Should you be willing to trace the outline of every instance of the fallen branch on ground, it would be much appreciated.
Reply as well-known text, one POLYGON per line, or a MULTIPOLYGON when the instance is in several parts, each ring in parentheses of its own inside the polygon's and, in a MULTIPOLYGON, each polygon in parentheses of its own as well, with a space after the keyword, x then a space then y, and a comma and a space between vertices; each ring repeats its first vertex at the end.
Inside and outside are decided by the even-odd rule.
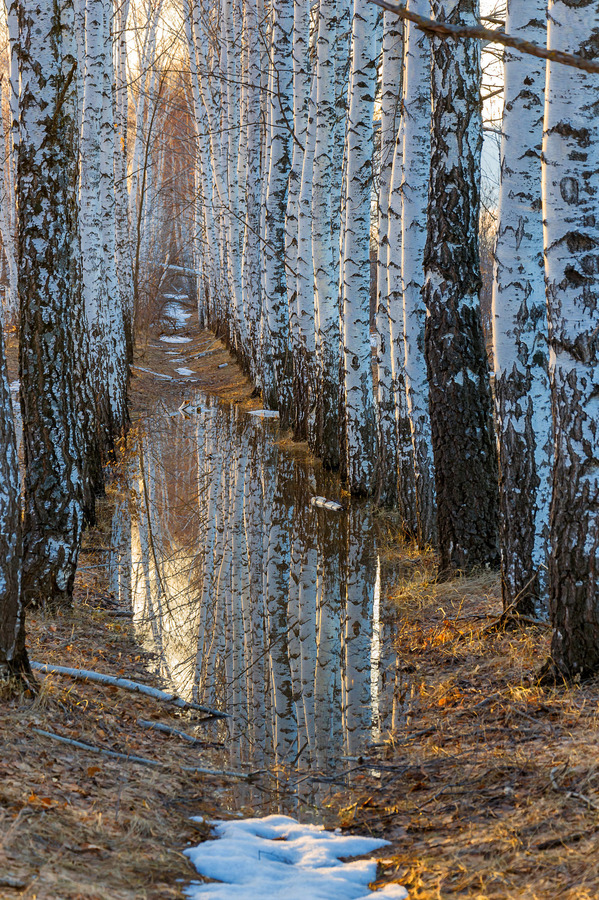
POLYGON ((191 743, 198 745, 207 743, 181 730, 165 724, 141 719, 137 719, 137 724, 144 728, 155 730, 167 734, 179 737, 191 743))
MULTIPOLYGON (((173 767, 160 761, 103 748, 73 739, 64 737, 55 733, 42 730, 34 727, 32 731, 40 735, 76 748, 114 758, 149 766, 172 769, 173 767)), ((179 767, 186 772, 244 779, 249 779, 254 773, 247 773, 224 770, 212 769, 206 767, 186 766, 179 767)))
POLYGON ((69 676, 77 680, 90 681, 109 686, 113 686, 148 696, 160 701, 170 703, 182 709, 192 709, 216 718, 231 718, 229 714, 209 708, 191 701, 186 701, 175 694, 171 694, 156 688, 125 678, 116 677, 90 670, 70 668, 50 665, 31 661, 31 670, 39 671, 45 674, 56 674, 69 676))

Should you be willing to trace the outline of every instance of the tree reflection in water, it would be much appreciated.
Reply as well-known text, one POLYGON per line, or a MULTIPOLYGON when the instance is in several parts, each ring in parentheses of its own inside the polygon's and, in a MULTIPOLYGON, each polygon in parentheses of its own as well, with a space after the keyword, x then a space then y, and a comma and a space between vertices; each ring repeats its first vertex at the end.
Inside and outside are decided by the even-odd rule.
POLYGON ((147 418, 115 509, 112 538, 111 585, 122 601, 131 603, 139 641, 156 654, 158 671, 180 695, 232 712, 230 723, 218 725, 233 762, 260 767, 296 767, 298 771, 338 769, 343 757, 356 756, 368 740, 377 740, 390 727, 393 715, 395 661, 380 586, 390 572, 377 557, 376 529, 370 504, 353 504, 347 513, 313 508, 309 499, 316 494, 338 499, 338 479, 280 447, 278 425, 201 395, 181 411, 147 418))

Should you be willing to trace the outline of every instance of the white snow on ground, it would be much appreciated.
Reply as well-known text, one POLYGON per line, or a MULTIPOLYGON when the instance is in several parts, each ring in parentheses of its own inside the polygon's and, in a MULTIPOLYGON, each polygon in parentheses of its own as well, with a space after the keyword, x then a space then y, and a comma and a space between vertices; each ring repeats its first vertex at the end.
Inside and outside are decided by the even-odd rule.
POLYGON ((188 294, 184 293, 164 293, 163 296, 165 299, 174 300, 188 300, 188 294))
POLYGON ((164 309, 163 314, 174 320, 178 326, 184 326, 192 314, 191 311, 187 310, 177 303, 168 303, 164 309))
POLYGON ((261 409, 248 411, 250 415, 258 416, 264 418, 278 418, 279 414, 277 410, 261 409))
POLYGON ((200 874, 221 883, 193 884, 184 890, 190 900, 311 900, 403 900, 409 895, 401 885, 389 885, 379 891, 370 892, 367 885, 376 879, 377 864, 373 858, 346 863, 340 859, 373 852, 389 842, 371 838, 336 834, 313 825, 302 825, 290 817, 274 815, 261 819, 215 822, 214 830, 219 839, 205 842, 185 852, 200 874))
POLYGON ((161 335, 159 339, 163 342, 170 343, 184 343, 191 342, 192 338, 179 335, 161 335))
POLYGON ((181 375, 193 375, 194 373, 192 370, 186 367, 181 367, 176 369, 176 372, 180 374, 181 375))

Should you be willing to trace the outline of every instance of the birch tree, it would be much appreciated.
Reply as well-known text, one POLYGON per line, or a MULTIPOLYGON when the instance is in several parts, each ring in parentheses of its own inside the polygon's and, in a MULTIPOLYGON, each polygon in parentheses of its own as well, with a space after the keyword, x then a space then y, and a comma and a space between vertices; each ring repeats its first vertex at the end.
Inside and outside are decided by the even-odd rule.
MULTIPOLYGON (((405 36, 405 58, 401 171, 401 280, 403 308, 398 314, 403 315, 404 357, 406 396, 412 444, 414 472, 416 534, 420 544, 434 543, 436 539, 436 509, 432 441, 429 408, 429 394, 424 347, 426 309, 422 298, 428 197, 430 146, 430 38, 407 20, 405 36)), ((426 0, 409 0, 409 10, 425 16, 428 6, 426 0)))
MULTIPOLYGON (((444 39, 435 35, 432 39, 432 101, 431 160, 424 293, 428 313, 425 337, 430 396, 431 427, 435 464, 439 545, 442 570, 463 569, 497 560, 497 472, 487 360, 480 311, 480 266, 478 254, 478 231, 480 196, 481 113, 480 108, 480 48, 477 41, 444 39)), ((477 0, 431 0, 435 19, 459 25, 476 25, 479 11, 477 0)))
POLYGON ((271 7, 271 25, 270 56, 268 84, 267 164, 264 197, 264 238, 263 261, 264 308, 263 317, 263 396, 268 406, 278 409, 283 424, 290 423, 292 408, 292 362, 289 350, 289 311, 287 301, 286 272, 282 262, 285 252, 285 219, 287 204, 287 192, 291 161, 293 135, 290 124, 293 120, 292 64, 293 0, 274 0, 271 7))
POLYGON ((16 440, 2 333, 0 328, 0 679, 17 674, 23 669, 29 669, 24 643, 24 617, 21 601, 21 565, 22 557, 20 484, 16 440))
POLYGON ((314 275, 314 314, 316 370, 319 387, 315 401, 315 431, 311 441, 311 449, 322 457, 324 466, 335 469, 339 464, 339 323, 338 300, 339 222, 339 173, 343 149, 335 140, 338 116, 336 87, 347 60, 335 52, 342 46, 340 34, 343 25, 341 11, 343 0, 320 0, 318 10, 318 30, 316 40, 315 80, 316 84, 315 137, 313 167, 311 175, 312 199, 312 232, 311 247, 314 275))
POLYGON ((18 236, 18 284, 20 307, 20 368, 25 468, 24 489, 24 552, 22 593, 26 603, 67 603, 71 596, 83 521, 83 496, 77 422, 75 377, 77 372, 73 304, 77 302, 77 287, 73 282, 73 255, 79 250, 76 236, 77 204, 72 138, 71 106, 63 102, 69 83, 75 76, 75 66, 64 76, 61 38, 63 22, 60 9, 34 0, 19 0, 19 61, 20 77, 18 166, 17 170, 18 236))
POLYGON ((85 18, 85 58, 80 61, 84 68, 83 117, 81 135, 81 245, 83 269, 83 288, 86 312, 92 341, 93 369, 99 416, 105 444, 109 447, 126 422, 126 351, 123 313, 116 275, 114 166, 114 122, 112 112, 112 76, 111 3, 107 0, 87 0, 85 18))
POLYGON ((375 87, 375 52, 378 14, 374 4, 364 4, 359 0, 354 0, 352 20, 352 35, 346 139, 347 172, 341 248, 340 279, 342 338, 342 361, 344 425, 345 439, 343 443, 344 470, 350 490, 356 494, 369 495, 374 489, 374 465, 376 457, 376 432, 371 360, 370 331, 370 223, 373 130, 372 121, 375 87))
MULTIPOLYGON (((599 501, 598 429, 599 299, 599 227, 597 217, 599 174, 599 139, 597 127, 599 76, 548 62, 543 147, 543 204, 545 223, 545 251, 549 329, 549 367, 555 435, 555 453, 550 521, 551 547, 549 570, 550 609, 553 627, 552 656, 557 669, 564 677, 594 675, 599 667, 599 611, 598 596, 599 528, 596 509, 599 501)), ((549 0, 548 47, 575 53, 596 61, 599 57, 599 9, 593 4, 581 4, 575 0, 549 0)))
POLYGON ((379 168, 377 262, 376 351, 377 376, 378 448, 376 495, 377 502, 383 505, 395 505, 397 496, 397 442, 395 388, 393 377, 391 326, 388 304, 389 226, 389 202, 395 143, 400 117, 401 89, 401 78, 403 59, 403 22, 393 13, 384 11, 381 70, 380 164, 379 168))
MULTIPOLYGON (((546 585, 552 445, 552 425, 547 363, 547 324, 543 259, 540 150, 542 138, 545 65, 541 60, 506 49, 504 59, 504 101, 501 154, 501 179, 493 304, 493 339, 496 412, 499 454, 500 538, 504 608, 534 616, 547 606, 546 585)), ((543 44, 546 39, 546 0, 508 0, 506 32, 543 44)))
POLYGON ((401 116, 394 147, 388 207, 388 241, 386 274, 387 296, 387 307, 390 325, 391 356, 395 403, 397 506, 403 530, 406 534, 413 535, 417 533, 415 474, 410 424, 407 407, 402 272, 402 194, 404 117, 401 116))

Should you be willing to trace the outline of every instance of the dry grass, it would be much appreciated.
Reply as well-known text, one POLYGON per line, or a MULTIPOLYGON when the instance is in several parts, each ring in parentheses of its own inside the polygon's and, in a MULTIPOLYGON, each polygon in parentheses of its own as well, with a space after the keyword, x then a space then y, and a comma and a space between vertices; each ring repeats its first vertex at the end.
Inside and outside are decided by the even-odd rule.
POLYGON ((457 896, 467 898, 567 898, 573 900, 599 897, 599 749, 597 745, 599 684, 571 685, 549 689, 539 686, 535 676, 549 652, 549 628, 531 627, 505 632, 487 628, 501 613, 499 577, 488 573, 437 585, 430 558, 420 566, 415 564, 412 580, 397 593, 398 694, 402 699, 400 725, 371 758, 382 766, 378 777, 366 776, 361 798, 340 811, 344 825, 386 836, 393 844, 382 870, 382 880, 397 880, 409 888, 411 900, 457 896))

